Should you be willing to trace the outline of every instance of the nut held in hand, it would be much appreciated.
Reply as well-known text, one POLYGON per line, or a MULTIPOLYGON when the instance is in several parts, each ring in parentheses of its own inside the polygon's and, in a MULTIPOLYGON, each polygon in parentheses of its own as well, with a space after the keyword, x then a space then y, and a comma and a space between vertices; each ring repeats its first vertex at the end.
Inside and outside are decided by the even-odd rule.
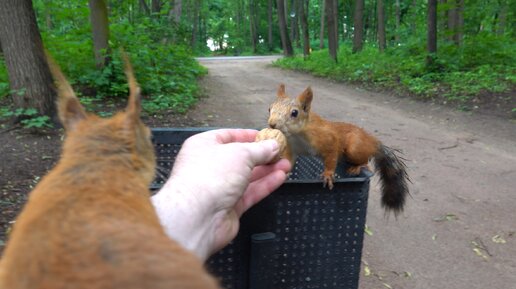
POLYGON ((279 130, 277 129, 265 128, 258 132, 256 136, 255 141, 261 141, 269 139, 273 139, 276 140, 279 145, 280 150, 279 151, 279 155, 271 161, 276 162, 280 160, 281 157, 283 157, 287 148, 287 140, 283 133, 279 130))

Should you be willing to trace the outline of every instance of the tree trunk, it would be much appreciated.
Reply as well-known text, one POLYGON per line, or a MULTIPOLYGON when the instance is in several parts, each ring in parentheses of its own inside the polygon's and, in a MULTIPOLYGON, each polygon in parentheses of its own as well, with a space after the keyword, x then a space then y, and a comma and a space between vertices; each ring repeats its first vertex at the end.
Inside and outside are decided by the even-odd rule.
POLYGON ((199 28, 200 26, 199 33, 199 43, 200 43, 204 46, 206 46, 207 41, 208 37, 207 32, 207 21, 206 17, 204 17, 202 9, 199 9, 199 28))
POLYGON ((447 33, 447 38, 449 41, 453 41, 454 39, 455 32, 456 28, 456 18, 457 20, 456 12, 457 14, 456 0, 449 0, 449 5, 452 5, 448 8, 447 13, 447 28, 446 35, 447 33))
POLYGON ((201 0, 195 0, 193 9, 193 25, 192 29, 191 46, 194 51, 197 47, 198 38, 199 32, 199 18, 200 10, 201 0))
POLYGON ((148 15, 150 14, 150 10, 145 0, 139 0, 140 11, 144 13, 142 14, 148 15))
POLYGON ((336 39, 335 24, 336 19, 333 19, 335 15, 333 11, 334 7, 333 0, 326 0, 325 6, 326 8, 326 15, 327 21, 328 35, 329 53, 331 58, 336 62, 337 62, 337 43, 338 39, 336 39))
POLYGON ((464 4, 464 0, 451 0, 450 2, 453 6, 448 11, 448 35, 449 33, 448 40, 453 41, 456 45, 460 45, 462 38, 462 33, 464 20, 463 17, 464 4))
POLYGON ((325 0, 321 0, 321 9, 320 13, 321 17, 320 20, 320 39, 319 48, 322 49, 324 48, 324 40, 325 14, 325 0))
POLYGON ((303 0, 294 0, 297 2, 296 7, 296 19, 297 17, 296 24, 297 22, 296 29, 296 39, 297 45, 300 49, 301 48, 303 40, 303 33, 302 29, 303 29, 301 16, 303 12, 304 8, 303 6, 305 1, 303 0))
POLYGON ((501 5, 499 14, 498 19, 498 23, 496 33, 498 35, 503 35, 505 32, 505 28, 507 20, 507 18, 508 6, 506 1, 503 1, 502 5, 501 5))
POLYGON ((10 96, 15 108, 34 108, 38 110, 39 114, 48 116, 55 119, 56 115, 55 102, 56 97, 51 74, 47 64, 41 37, 37 24, 36 19, 31 0, 2 0, 0 3, 0 43, 5 59, 9 80, 10 89, 15 92, 10 96))
POLYGON ((309 6, 304 3, 308 4, 309 0, 301 0, 300 7, 300 14, 302 30, 303 38, 303 53, 305 58, 309 56, 310 54, 310 41, 309 36, 308 21, 307 17, 309 6))
POLYGON ((364 41, 369 39, 369 37, 371 41, 376 42, 377 40, 376 8, 376 1, 373 3, 369 3, 371 7, 368 7, 367 2, 364 3, 364 20, 364 38, 363 36, 364 41))
POLYGON ((334 35, 336 47, 336 51, 338 51, 339 44, 338 42, 339 38, 338 35, 339 30, 338 11, 339 4, 338 6, 338 0, 333 0, 333 10, 334 28, 334 35))
POLYGON ((291 13, 288 13, 290 20, 291 23, 290 28, 290 34, 292 42, 296 43, 297 47, 299 47, 299 45, 298 38, 299 40, 298 33, 299 35, 298 27, 297 18, 298 20, 297 10, 298 0, 291 0, 291 4, 290 9, 291 9, 291 13), (294 17, 293 18, 291 14, 292 12, 294 17))
POLYGON ((444 21, 439 21, 438 31, 442 31, 446 32, 448 28, 447 29, 448 22, 447 24, 448 14, 448 9, 440 8, 443 7, 447 7, 447 1, 449 0, 439 0, 437 1, 438 11, 438 19, 442 19, 444 21))
POLYGON ((169 11, 169 15, 168 18, 170 22, 174 21, 176 24, 180 23, 182 11, 182 0, 171 0, 170 3, 171 7, 174 7, 169 11))
POLYGON ((272 51, 273 49, 273 22, 273 0, 268 0, 268 45, 269 51, 272 51))
POLYGON ((428 27, 427 48, 428 52, 427 63, 429 66, 434 64, 435 55, 437 51, 437 0, 428 0, 428 27))
POLYGON ((400 4, 400 0, 396 0, 395 3, 395 31, 396 29, 395 35, 395 39, 396 43, 400 43, 400 33, 401 13, 400 4))
POLYGON ((109 35, 109 28, 108 19, 107 8, 106 4, 104 0, 89 0, 90 14, 90 20, 92 27, 92 32, 96 66, 100 69, 104 67, 108 64, 109 47, 108 45, 109 35))
POLYGON ((383 0, 377 0, 377 31, 378 39, 379 51, 382 52, 385 50, 386 46, 386 42, 385 21, 384 16, 385 14, 384 9, 383 0))
POLYGON ((354 53, 358 52, 362 50, 363 42, 364 25, 363 24, 364 2, 364 0, 356 0, 355 4, 354 23, 354 30, 353 45, 352 52, 354 53))
POLYGON ((253 53, 257 53, 257 43, 258 41, 256 23, 256 6, 254 0, 249 0, 249 14, 250 34, 251 42, 253 50, 253 53))
POLYGON ((283 0, 277 0, 278 20, 281 39, 282 40, 282 44, 285 56, 290 57, 294 55, 293 51, 292 44, 291 44, 288 32, 285 16, 285 1, 283 0))
POLYGON ((155 16, 159 16, 159 14, 161 10, 161 4, 160 0, 152 0, 151 5, 151 11, 155 16))
POLYGON ((456 17, 455 22, 455 28, 453 40, 456 45, 458 46, 461 44, 463 36, 463 32, 464 20, 463 16, 464 6, 464 0, 457 0, 457 5, 455 17, 456 17))
POLYGON ((412 17, 410 25, 410 30, 412 34, 415 34, 417 31, 417 27, 416 25, 418 20, 417 11, 417 0, 413 0, 411 5, 412 11, 412 17))
MULTIPOLYGON (((242 2, 239 0, 237 2, 236 21, 237 35, 235 36, 239 39, 243 37, 244 33, 242 32, 243 28, 243 15, 245 14, 243 10, 243 6, 242 2)), ((235 53, 236 55, 240 55, 242 49, 242 45, 238 45, 237 44, 235 53)))

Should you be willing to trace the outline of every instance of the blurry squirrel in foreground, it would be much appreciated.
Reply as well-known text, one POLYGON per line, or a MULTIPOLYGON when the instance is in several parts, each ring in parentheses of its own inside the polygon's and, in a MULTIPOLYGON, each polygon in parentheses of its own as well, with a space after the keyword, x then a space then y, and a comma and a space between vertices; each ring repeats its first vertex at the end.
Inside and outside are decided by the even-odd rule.
POLYGON ((57 65, 50 61, 50 67, 57 86, 59 116, 67 134, 59 162, 41 181, 30 194, 27 204, 17 219, 0 263, 0 289, 58 289, 62 288, 89 289, 110 289, 179 288, 184 289, 219 288, 215 279, 206 272, 201 261, 166 235, 150 201, 149 185, 153 179, 155 170, 155 158, 150 131, 140 120, 140 91, 129 64, 126 59, 126 72, 129 82, 130 94, 128 104, 125 110, 108 119, 101 118, 86 112, 57 65))
POLYGON ((382 188, 382 206, 396 214, 403 210, 406 198, 409 193, 407 184, 409 180, 403 160, 396 155, 397 151, 384 145, 377 139, 361 128, 349 123, 329 121, 310 111, 313 94, 310 87, 306 88, 297 98, 291 99, 285 93, 285 85, 281 84, 278 89, 276 101, 270 106, 268 124, 270 128, 281 130, 287 139, 288 147, 284 156, 294 165, 297 155, 316 155, 322 158, 324 165, 324 170, 322 174, 324 185, 333 188, 334 174, 338 161, 342 156, 352 166, 347 170, 349 174, 358 175, 362 166, 367 166, 369 159, 374 159, 375 171, 379 174, 382 188))

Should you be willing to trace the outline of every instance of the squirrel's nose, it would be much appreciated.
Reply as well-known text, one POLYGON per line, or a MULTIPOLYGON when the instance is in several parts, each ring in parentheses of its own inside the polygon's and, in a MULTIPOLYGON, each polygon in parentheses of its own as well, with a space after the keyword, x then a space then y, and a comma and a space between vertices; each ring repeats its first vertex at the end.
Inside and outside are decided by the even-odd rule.
POLYGON ((273 129, 277 128, 276 127, 276 123, 269 123, 269 127, 273 129))

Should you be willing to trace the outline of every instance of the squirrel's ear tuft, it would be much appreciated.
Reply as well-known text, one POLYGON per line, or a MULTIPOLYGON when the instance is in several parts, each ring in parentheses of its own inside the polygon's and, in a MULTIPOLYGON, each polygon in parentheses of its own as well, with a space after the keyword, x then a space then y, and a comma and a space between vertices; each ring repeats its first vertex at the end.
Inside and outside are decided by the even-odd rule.
POLYGON ((78 123, 87 117, 86 112, 66 78, 58 65, 47 51, 45 51, 49 68, 55 83, 55 86, 57 94, 57 100, 58 116, 65 129, 69 131, 74 130, 78 123))
POLYGON ((285 93, 285 84, 281 83, 278 88, 277 93, 277 97, 279 98, 283 98, 287 97, 285 93))
POLYGON ((299 101, 305 112, 309 112, 310 110, 311 104, 313 97, 313 93, 310 86, 309 86, 298 96, 297 100, 299 101))
POLYGON ((141 110, 141 90, 134 76, 133 69, 128 56, 127 55, 124 50, 121 49, 121 53, 124 63, 125 69, 125 73, 128 81, 129 91, 128 106, 127 104, 126 111, 127 113, 134 122, 138 121, 140 116, 141 110))

